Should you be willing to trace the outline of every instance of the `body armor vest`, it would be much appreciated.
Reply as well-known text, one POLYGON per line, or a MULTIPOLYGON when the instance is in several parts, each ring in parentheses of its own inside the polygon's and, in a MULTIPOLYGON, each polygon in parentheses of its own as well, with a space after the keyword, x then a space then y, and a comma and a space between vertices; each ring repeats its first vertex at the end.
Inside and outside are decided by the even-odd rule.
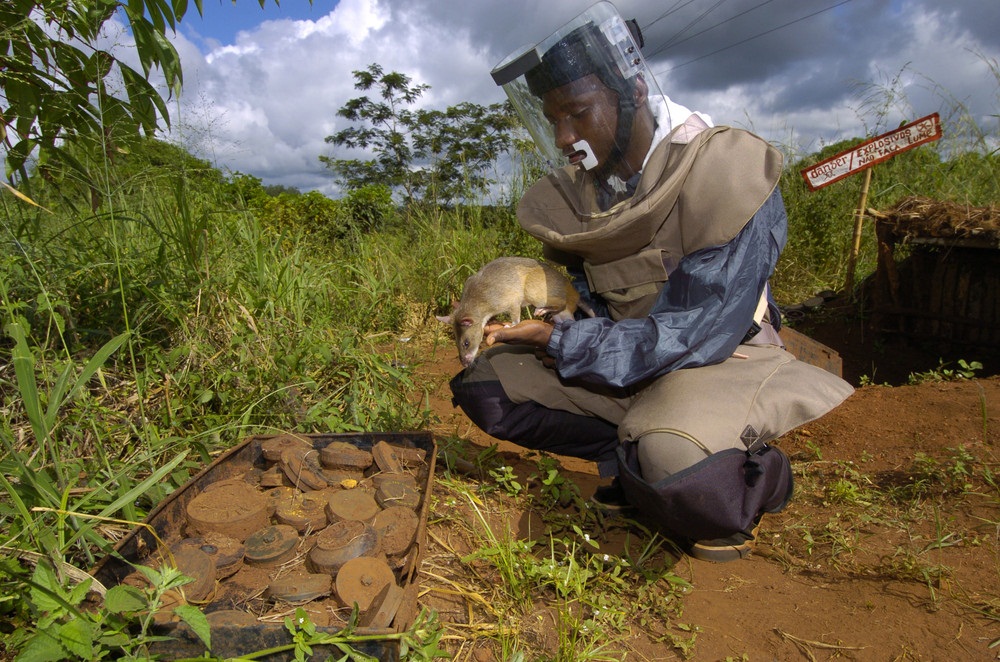
POLYGON ((524 196, 516 212, 521 226, 544 244, 546 257, 567 266, 584 268, 591 290, 606 299, 612 319, 646 317, 665 282, 682 257, 698 250, 722 245, 732 240, 770 196, 781 177, 782 155, 762 139, 746 131, 729 127, 716 127, 703 130, 685 144, 669 144, 682 125, 661 142, 649 156, 633 196, 602 212, 597 210, 595 186, 588 173, 572 166, 555 171, 536 183, 524 196), (588 217, 576 214, 573 209, 594 210, 588 217))

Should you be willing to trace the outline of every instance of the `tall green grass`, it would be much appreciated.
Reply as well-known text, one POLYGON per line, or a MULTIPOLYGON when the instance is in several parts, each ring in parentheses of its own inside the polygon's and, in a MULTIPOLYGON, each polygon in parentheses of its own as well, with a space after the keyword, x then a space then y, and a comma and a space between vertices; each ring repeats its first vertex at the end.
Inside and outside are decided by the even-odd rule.
MULTIPOLYGON (((939 101, 939 108, 913 108, 906 94, 902 72, 885 80, 870 83, 859 87, 858 113, 869 130, 867 135, 829 145, 812 155, 789 154, 780 184, 789 217, 789 242, 777 266, 773 285, 779 303, 797 303, 823 289, 840 290, 844 285, 856 214, 859 205, 863 176, 862 172, 811 193, 799 172, 834 154, 847 150, 865 139, 897 128, 886 124, 889 116, 901 115, 911 121, 936 111, 942 116, 943 137, 874 166, 865 209, 889 210, 905 197, 916 195, 974 206, 996 205, 1000 199, 1000 115, 976 118, 964 104, 931 80, 924 83, 939 101)), ((856 271, 855 286, 875 270, 877 247, 871 218, 865 220, 856 271)), ((1000 90, 1000 69, 996 62, 988 62, 994 89, 1000 90)))
MULTIPOLYGON (((108 160, 106 146, 78 159, 91 168, 92 177, 81 182, 48 170, 21 187, 40 207, 0 192, 0 544, 6 557, 29 551, 82 567, 89 567, 128 527, 218 453, 252 434, 286 430, 307 431, 398 430, 425 427, 429 414, 421 409, 411 370, 395 358, 394 344, 448 310, 466 278, 485 262, 502 255, 540 256, 539 246, 518 228, 511 205, 388 210, 378 193, 343 204, 268 199, 253 178, 228 178, 176 148, 150 141, 108 160)), ((789 160, 781 185, 790 219, 790 239, 774 279, 778 301, 789 303, 842 284, 860 181, 847 180, 809 194, 798 171, 850 145, 844 143, 789 160)), ((959 110, 946 116, 945 140, 899 156, 875 170, 868 206, 885 209, 911 193, 977 205, 997 204, 1000 175, 997 129, 979 126, 959 110)), ((0 594, 21 595, 25 580, 15 564, 0 563, 0 594)), ((36 616, 26 600, 0 600, 0 612, 24 624, 36 616)), ((870 224, 865 229, 857 282, 874 269, 874 245, 870 224)))

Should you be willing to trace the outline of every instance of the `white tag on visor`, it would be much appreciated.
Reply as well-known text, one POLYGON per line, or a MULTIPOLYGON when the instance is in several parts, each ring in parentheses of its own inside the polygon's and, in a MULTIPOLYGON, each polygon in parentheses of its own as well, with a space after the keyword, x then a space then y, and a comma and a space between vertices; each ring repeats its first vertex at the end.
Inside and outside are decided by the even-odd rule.
POLYGON ((572 145, 572 149, 574 152, 583 152, 584 156, 582 160, 578 162, 585 170, 590 170, 597 166, 598 162, 588 142, 584 139, 576 142, 572 145))

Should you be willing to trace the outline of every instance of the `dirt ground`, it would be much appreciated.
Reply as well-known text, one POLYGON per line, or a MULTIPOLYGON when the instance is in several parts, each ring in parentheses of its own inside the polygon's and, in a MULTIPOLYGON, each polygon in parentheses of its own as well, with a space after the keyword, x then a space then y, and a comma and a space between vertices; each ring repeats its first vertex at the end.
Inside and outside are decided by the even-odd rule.
MULTIPOLYGON (((650 634, 650 627, 635 623, 619 659, 640 660, 694 659, 699 660, 1000 660, 1000 482, 997 445, 1000 440, 1000 376, 1000 365, 979 351, 953 348, 954 356, 901 339, 878 337, 849 306, 833 303, 799 321, 795 327, 839 352, 844 361, 843 376, 859 388, 844 404, 821 419, 788 434, 776 442, 791 456, 796 475, 796 496, 784 512, 764 518, 757 546, 748 559, 722 565, 682 557, 672 570, 692 585, 683 595, 677 623, 692 636, 684 647, 650 634), (954 369, 959 358, 985 363, 974 379, 927 379, 916 385, 906 385, 910 374, 954 369)), ((422 603, 438 610, 449 631, 465 635, 448 638, 455 659, 498 659, 497 651, 469 643, 477 626, 487 632, 491 625, 474 601, 454 590, 458 580, 446 574, 468 550, 449 532, 447 520, 432 511, 422 603)), ((486 436, 451 405, 447 382, 460 368, 452 345, 444 342, 423 348, 415 373, 437 418, 435 435, 467 441, 469 458, 495 443, 520 476, 527 476, 535 466, 515 447, 486 436)), ((599 482, 592 464, 561 458, 561 470, 588 498, 599 482)), ((602 549, 621 545, 628 529, 611 527, 601 532, 602 549)))

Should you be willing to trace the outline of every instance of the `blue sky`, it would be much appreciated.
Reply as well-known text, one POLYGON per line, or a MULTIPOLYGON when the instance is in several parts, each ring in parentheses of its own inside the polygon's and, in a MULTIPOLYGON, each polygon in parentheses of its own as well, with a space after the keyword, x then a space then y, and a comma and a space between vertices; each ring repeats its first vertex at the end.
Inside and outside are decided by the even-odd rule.
POLYGON ((206 0, 203 4, 203 14, 199 16, 193 2, 189 6, 187 17, 181 26, 182 32, 189 28, 205 38, 209 38, 221 44, 232 44, 238 31, 251 31, 265 21, 286 19, 297 20, 316 20, 332 11, 337 4, 336 0, 315 0, 312 4, 305 0, 285 0, 279 5, 269 0, 262 9, 256 0, 239 0, 235 3, 231 0, 206 0))
MULTIPOLYGON (((977 126, 997 137, 1000 81, 1000 0, 616 0, 623 16, 637 19, 647 40, 644 51, 661 90, 676 102, 711 115, 716 123, 749 128, 794 156, 807 154, 845 138, 868 137, 933 112, 942 112, 947 139, 975 139, 952 132, 953 109, 962 108, 977 126)), ((338 195, 336 184, 318 156, 365 157, 360 153, 333 153, 323 139, 348 126, 336 113, 349 99, 358 96, 352 73, 374 63, 430 86, 418 105, 438 109, 468 101, 485 105, 504 100, 488 73, 509 52, 538 41, 592 4, 587 0, 321 0, 289 0, 261 9, 256 0, 207 0, 203 20, 192 7, 173 40, 182 57, 185 85, 180 99, 170 102, 175 121, 169 138, 225 170, 251 174, 267 182, 338 195)))

